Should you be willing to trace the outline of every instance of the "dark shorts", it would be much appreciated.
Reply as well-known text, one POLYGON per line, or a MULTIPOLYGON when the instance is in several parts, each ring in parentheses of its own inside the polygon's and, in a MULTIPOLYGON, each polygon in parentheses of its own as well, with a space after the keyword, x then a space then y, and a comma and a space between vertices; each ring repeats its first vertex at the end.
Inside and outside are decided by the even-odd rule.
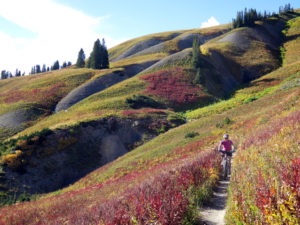
POLYGON ((222 154, 228 154, 226 155, 232 157, 232 152, 226 152, 222 154))

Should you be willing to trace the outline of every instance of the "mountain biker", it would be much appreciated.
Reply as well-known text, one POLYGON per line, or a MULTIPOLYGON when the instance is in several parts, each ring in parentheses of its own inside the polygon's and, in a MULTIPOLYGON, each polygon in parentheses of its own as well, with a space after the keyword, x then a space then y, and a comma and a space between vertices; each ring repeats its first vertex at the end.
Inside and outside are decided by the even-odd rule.
POLYGON ((229 174, 231 170, 231 162, 232 152, 234 152, 234 146, 232 141, 230 139, 229 141, 229 136, 228 134, 224 134, 223 138, 224 138, 220 143, 218 147, 218 151, 221 152, 223 157, 224 157, 226 153, 227 156, 229 161, 229 174))

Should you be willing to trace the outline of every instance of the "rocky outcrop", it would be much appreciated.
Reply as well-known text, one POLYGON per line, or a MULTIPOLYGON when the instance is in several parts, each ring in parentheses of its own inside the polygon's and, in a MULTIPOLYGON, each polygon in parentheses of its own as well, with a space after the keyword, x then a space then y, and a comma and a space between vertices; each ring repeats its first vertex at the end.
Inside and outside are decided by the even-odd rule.
POLYGON ((190 55, 191 55, 191 50, 185 50, 187 51, 182 51, 171 55, 164 58, 159 61, 141 72, 142 73, 150 72, 151 70, 155 70, 161 68, 169 66, 180 61, 180 60, 184 60, 186 58, 190 55))
POLYGON ((115 58, 110 61, 114 62, 128 57, 140 55, 138 53, 146 51, 146 52, 149 52, 145 54, 155 53, 159 47, 156 46, 165 46, 161 43, 169 40, 171 40, 181 34, 179 33, 175 33, 166 38, 163 39, 159 38, 154 38, 146 40, 139 42, 131 47, 127 50, 115 58), (149 50, 151 49, 156 49, 154 50, 149 50))
POLYGON ((25 107, 20 109, 0 115, 0 128, 11 129, 15 130, 16 131, 20 131, 24 129, 25 127, 24 123, 34 120, 40 115, 44 113, 45 112, 41 110, 34 107, 25 107))
POLYGON ((58 111, 66 110, 73 105, 86 98, 111 86, 129 78, 158 61, 155 61, 150 61, 143 63, 139 64, 135 64, 125 67, 124 71, 118 71, 104 75, 96 79, 89 81, 81 86, 73 90, 66 96, 56 105, 55 112, 60 112, 58 111))
POLYGON ((14 190, 16 195, 26 192, 31 194, 51 192, 64 187, 74 182, 88 173, 110 162, 131 150, 142 143, 151 139, 159 134, 153 128, 160 129, 159 124, 165 125, 169 123, 165 118, 155 119, 119 119, 112 117, 95 121, 83 123, 77 126, 66 129, 58 129, 44 136, 38 137, 34 137, 30 140, 19 142, 19 162, 11 166, 4 164, 2 175, 0 182, 1 186, 5 187, 9 190, 14 190))
POLYGON ((164 41, 160 39, 147 39, 149 40, 142 41, 137 44, 136 44, 131 47, 126 51, 122 53, 118 56, 115 58, 110 61, 113 62, 126 58, 146 49, 153 46, 158 44, 164 41))

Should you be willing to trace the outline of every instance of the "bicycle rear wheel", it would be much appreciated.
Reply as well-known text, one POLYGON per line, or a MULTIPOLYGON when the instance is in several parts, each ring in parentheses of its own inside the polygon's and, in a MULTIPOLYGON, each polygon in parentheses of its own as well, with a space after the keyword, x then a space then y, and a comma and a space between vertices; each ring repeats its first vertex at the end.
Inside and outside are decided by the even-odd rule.
POLYGON ((226 158, 225 156, 222 162, 222 166, 223 172, 222 170, 223 174, 221 175, 223 175, 223 179, 226 180, 228 175, 228 164, 226 158))

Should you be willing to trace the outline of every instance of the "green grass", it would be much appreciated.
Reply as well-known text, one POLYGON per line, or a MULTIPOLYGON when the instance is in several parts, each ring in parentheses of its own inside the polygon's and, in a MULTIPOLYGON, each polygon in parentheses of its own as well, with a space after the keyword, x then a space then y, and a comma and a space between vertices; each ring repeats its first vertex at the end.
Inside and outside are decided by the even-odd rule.
POLYGON ((113 68, 117 68, 131 65, 135 64, 139 64, 150 61, 157 61, 169 55, 165 53, 156 53, 154 54, 150 54, 133 57, 127 58, 113 62, 109 65, 113 68))
MULTIPOLYGON (((25 107, 32 104, 39 105, 43 103, 47 98, 52 98, 55 93, 58 101, 61 98, 74 88, 88 80, 98 72, 88 69, 65 69, 59 71, 44 73, 40 74, 14 78, 0 81, 0 115, 17 109, 25 107), (52 95, 51 91, 55 89, 56 91, 52 95)), ((49 105, 48 108, 52 108, 52 105, 49 105)))
POLYGON ((165 47, 162 52, 162 53, 169 54, 170 51, 178 51, 177 45, 179 40, 180 40, 180 36, 187 34, 194 33, 198 33, 202 35, 206 36, 214 34, 221 32, 225 32, 230 29, 231 25, 229 24, 225 24, 221 25, 208 28, 194 29, 182 30, 166 32, 152 34, 137 38, 127 41, 117 46, 110 49, 109 48, 110 59, 113 59, 127 50, 131 47, 140 42, 143 41, 151 39, 157 39, 165 41, 165 47), (173 34, 179 34, 179 36, 175 38, 173 39, 175 40, 168 40, 173 34))
POLYGON ((268 94, 274 93, 280 87, 284 86, 288 81, 292 79, 291 76, 295 79, 298 75, 297 71, 300 71, 300 64, 296 64, 289 67, 283 67, 269 74, 251 82, 248 87, 238 90, 230 99, 221 101, 211 105, 191 111, 186 112, 186 117, 191 120, 200 118, 210 116, 214 114, 221 114, 229 110, 256 100, 268 94))
MULTIPOLYGON (((61 194, 75 189, 73 197, 83 202, 91 200, 89 195, 76 195, 77 190, 91 186, 100 182, 111 181, 116 182, 97 189, 98 202, 104 201, 120 194, 128 188, 138 184, 143 180, 149 179, 156 171, 151 168, 158 167, 168 162, 176 166, 172 160, 187 157, 196 157, 199 153, 213 150, 218 144, 224 133, 230 133, 232 139, 240 151, 242 144, 267 125, 271 126, 277 119, 283 118, 291 112, 299 110, 300 106, 299 97, 300 97, 299 86, 288 85, 299 78, 300 62, 295 62, 290 64, 286 64, 282 67, 252 82, 247 86, 237 91, 230 99, 187 113, 188 118, 194 119, 189 123, 173 129, 165 133, 124 155, 116 160, 89 174, 71 186, 42 197, 47 200, 41 203, 39 201, 24 206, 24 210, 37 205, 42 212, 46 212, 50 205, 56 200, 47 197, 55 195, 59 198, 61 194), (118 183, 118 179, 127 175, 133 175, 133 180, 118 183), (140 177, 136 174, 143 171, 149 171, 140 177), (198 134, 192 138, 184 138, 190 134, 198 134)), ((97 112, 118 113, 118 109, 127 109, 128 105, 124 101, 126 97, 139 94, 144 90, 145 83, 136 76, 94 95, 75 105, 65 112, 52 116, 38 124, 32 130, 28 130, 22 134, 46 127, 57 126, 64 124, 75 123, 77 119, 98 118, 103 115, 96 115, 97 112), (83 118, 79 118, 82 113, 83 118)), ((247 153, 244 159, 240 153, 238 162, 247 163, 248 157, 255 166, 253 172, 261 166, 265 170, 270 156, 263 153, 262 149, 252 149, 256 154, 247 153), (259 158, 265 156, 264 160, 259 158)), ((243 174, 250 172, 242 170, 249 164, 241 164, 240 168, 242 179, 234 179, 238 182, 248 177, 243 174)), ((274 145, 273 141, 267 146, 271 155, 277 154, 273 149, 279 147, 274 145)), ((240 190, 250 185, 244 184, 235 186, 240 190)), ((296 149, 296 145, 291 142, 285 143, 292 146, 296 149)), ((283 135, 277 138, 285 139, 283 135)), ((88 207, 94 207, 91 203, 88 207)), ((276 163, 278 158, 274 157, 276 163)), ((68 200, 67 204, 72 201, 68 200)))
POLYGON ((177 33, 181 33, 183 31, 172 31, 168 32, 163 32, 161 33, 151 34, 133 39, 125 42, 112 48, 108 50, 110 57, 110 59, 114 59, 115 58, 120 54, 124 52, 129 49, 129 48, 142 41, 148 40, 150 39, 167 40, 173 35, 177 33))
POLYGON ((299 62, 300 58, 300 34, 299 36, 300 30, 300 17, 298 17, 288 21, 288 30, 289 31, 285 32, 288 42, 284 44, 284 47, 286 50, 284 62, 284 65, 299 62))

